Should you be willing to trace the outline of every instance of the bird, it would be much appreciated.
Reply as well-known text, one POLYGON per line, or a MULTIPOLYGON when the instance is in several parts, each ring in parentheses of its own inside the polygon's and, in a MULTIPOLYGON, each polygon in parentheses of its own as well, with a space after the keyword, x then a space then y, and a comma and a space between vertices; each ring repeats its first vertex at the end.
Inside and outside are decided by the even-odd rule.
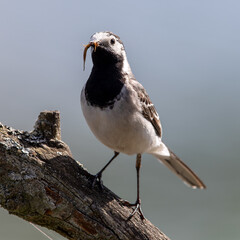
POLYGON ((90 129, 98 140, 113 151, 114 155, 109 161, 94 177, 92 184, 93 188, 97 182, 102 189, 102 173, 117 156, 121 153, 129 155, 136 155, 137 191, 136 203, 122 202, 126 205, 133 208, 128 220, 138 211, 141 219, 145 219, 141 208, 140 189, 140 182, 139 184, 142 155, 144 153, 151 154, 172 171, 188 185, 193 188, 205 189, 206 187, 197 175, 176 155, 162 142, 162 127, 155 107, 141 83, 136 80, 129 65, 124 45, 119 36, 109 31, 95 32, 90 38, 89 42, 85 47, 83 53, 83 64, 85 70, 85 63, 88 50, 90 47, 93 66, 89 77, 82 89, 81 94, 81 106, 83 114, 90 129))

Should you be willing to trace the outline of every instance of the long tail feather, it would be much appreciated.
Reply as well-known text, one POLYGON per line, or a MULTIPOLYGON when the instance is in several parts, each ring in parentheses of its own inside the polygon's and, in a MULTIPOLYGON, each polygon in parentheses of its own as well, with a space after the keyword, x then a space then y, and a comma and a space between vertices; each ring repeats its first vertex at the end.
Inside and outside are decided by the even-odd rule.
POLYGON ((197 188, 204 189, 207 187, 205 185, 193 171, 184 163, 168 148, 164 145, 164 149, 166 147, 169 153, 170 154, 166 154, 166 148, 164 154, 158 153, 153 153, 153 155, 171 170, 179 177, 188 185, 193 188, 197 188))

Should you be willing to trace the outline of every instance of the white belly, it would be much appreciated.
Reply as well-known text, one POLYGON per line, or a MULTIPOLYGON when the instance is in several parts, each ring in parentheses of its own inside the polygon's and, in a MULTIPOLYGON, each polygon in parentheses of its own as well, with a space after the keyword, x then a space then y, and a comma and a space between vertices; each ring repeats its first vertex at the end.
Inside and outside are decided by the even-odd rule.
MULTIPOLYGON (((105 145, 117 152, 121 152, 130 155, 139 153, 150 152, 150 150, 159 145, 161 141, 161 139, 157 137, 154 129, 151 123, 143 117, 137 106, 135 105, 127 98, 117 101, 112 109, 108 108, 101 109, 101 108, 92 106, 87 104, 85 97, 84 88, 81 94, 81 100, 82 110, 86 120, 90 128, 96 137, 105 145)), ((123 91, 127 91, 125 88, 123 91)))

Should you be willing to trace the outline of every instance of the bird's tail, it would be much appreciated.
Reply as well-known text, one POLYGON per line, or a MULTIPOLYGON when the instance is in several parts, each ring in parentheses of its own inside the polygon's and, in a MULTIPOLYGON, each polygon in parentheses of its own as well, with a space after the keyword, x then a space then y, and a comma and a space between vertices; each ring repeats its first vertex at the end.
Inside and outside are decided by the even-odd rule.
POLYGON ((155 152, 151 154, 153 155, 171 170, 179 177, 188 185, 193 188, 198 188, 203 189, 207 187, 204 184, 194 172, 184 163, 166 146, 162 143, 161 142, 161 147, 155 152))

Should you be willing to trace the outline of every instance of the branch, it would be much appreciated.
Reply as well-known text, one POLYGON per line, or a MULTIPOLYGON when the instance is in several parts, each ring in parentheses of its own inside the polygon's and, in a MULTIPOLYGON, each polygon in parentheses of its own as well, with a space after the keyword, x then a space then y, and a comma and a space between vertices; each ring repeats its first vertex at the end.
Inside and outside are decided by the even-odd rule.
POLYGON ((12 214, 31 222, 52 229, 68 239, 96 239, 100 240, 113 239, 129 239, 170 240, 159 229, 146 220, 142 222, 137 214, 131 220, 125 221, 131 212, 131 208, 122 205, 121 199, 105 187, 101 190, 97 187, 91 189, 91 185, 89 180, 92 176, 78 162, 73 159, 69 148, 65 143, 61 141, 60 122, 60 113, 57 111, 45 111, 40 114, 32 132, 20 131, 4 126, 0 122, 0 205, 12 214))

